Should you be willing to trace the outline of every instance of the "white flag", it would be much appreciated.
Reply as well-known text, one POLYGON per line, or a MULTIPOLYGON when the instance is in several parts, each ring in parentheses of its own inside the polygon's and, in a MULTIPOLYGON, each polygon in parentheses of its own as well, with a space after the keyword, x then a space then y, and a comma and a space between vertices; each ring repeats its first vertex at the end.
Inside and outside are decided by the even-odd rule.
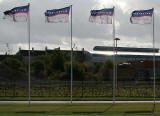
POLYGON ((112 19, 114 11, 114 10, 112 7, 111 9, 107 9, 95 10, 91 10, 91 14, 89 20, 89 22, 103 24, 112 24, 112 19))
POLYGON ((51 23, 68 23, 69 21, 69 15, 70 7, 65 7, 67 8, 58 9, 48 10, 45 12, 45 16, 46 22, 51 23))

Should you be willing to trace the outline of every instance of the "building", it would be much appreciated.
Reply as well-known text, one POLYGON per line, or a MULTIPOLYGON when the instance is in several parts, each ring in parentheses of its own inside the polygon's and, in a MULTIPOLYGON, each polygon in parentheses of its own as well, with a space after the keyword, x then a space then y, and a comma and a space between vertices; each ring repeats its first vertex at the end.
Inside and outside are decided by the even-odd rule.
MULTIPOLYGON (((123 65, 129 65, 133 68, 135 69, 135 74, 134 79, 139 80, 146 80, 153 79, 153 56, 151 55, 129 55, 131 54, 126 55, 118 54, 116 60, 117 58, 117 60, 119 67, 123 65)), ((97 54, 88 52, 83 49, 84 50, 78 51, 73 51, 73 53, 78 53, 79 55, 83 55, 84 59, 86 62, 90 62, 90 64, 99 63, 103 63, 107 60, 113 60, 113 55, 97 54)), ((44 50, 36 50, 32 49, 30 53, 31 53, 31 61, 35 59, 36 59, 37 56, 45 55, 50 54, 55 50, 57 50, 57 49, 51 50, 48 50, 47 48, 44 50)), ((154 50, 151 48, 132 48, 120 48, 117 50, 122 51, 126 51, 124 50, 131 52, 138 52, 138 51, 142 53, 145 52, 147 52, 152 53, 150 52, 154 50), (128 49, 130 50, 127 50, 128 49)), ((160 71, 157 70, 160 70, 160 56, 156 56, 156 78, 159 79, 160 77, 160 71)), ((28 62, 28 50, 19 50, 18 54, 20 54, 23 56, 23 60, 26 62, 28 62)), ((94 49, 100 50, 104 51, 106 48, 106 51, 110 51, 113 50, 113 47, 95 47, 94 49)), ((67 53, 70 54, 70 50, 61 50, 62 51, 67 53)), ((157 54, 159 51, 159 49, 156 48, 155 51, 157 54)), ((125 75, 126 69, 123 69, 121 72, 123 71, 125 75)), ((58 48, 59 51, 61 49, 59 48, 58 48)), ((75 58, 74 60, 76 60, 75 58)))
MULTIPOLYGON (((129 54, 120 54, 116 55, 117 63, 118 61, 119 65, 131 65, 134 69, 135 67, 136 72, 135 79, 138 80, 148 80, 153 79, 154 66, 153 63, 153 55, 143 55, 146 54, 151 53, 156 52, 154 53, 159 53, 159 49, 158 48, 152 49, 154 48, 140 48, 122 47, 117 47, 115 50, 119 52, 124 52, 129 54), (141 55, 132 54, 129 52, 136 53, 141 53, 141 55)), ((113 60, 114 55, 101 55, 93 54, 93 62, 104 62, 106 59, 113 60)), ((156 72, 156 78, 159 79, 160 79, 160 56, 155 56, 156 72)), ((93 50, 98 51, 112 51, 113 53, 114 48, 115 47, 105 46, 95 46, 93 49, 93 50)))

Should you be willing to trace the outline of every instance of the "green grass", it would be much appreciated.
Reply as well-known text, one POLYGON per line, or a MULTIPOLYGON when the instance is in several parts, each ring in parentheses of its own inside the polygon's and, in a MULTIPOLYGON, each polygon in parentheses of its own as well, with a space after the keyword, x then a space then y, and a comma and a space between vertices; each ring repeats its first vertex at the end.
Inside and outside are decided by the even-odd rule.
POLYGON ((30 106, 27 104, 0 104, 0 116, 43 116, 62 115, 92 115, 133 115, 147 115, 156 114, 160 114, 160 104, 156 104, 156 108, 154 113, 153 110, 153 104, 149 103, 129 103, 131 104, 124 103, 121 103, 113 105, 111 104, 70 104, 31 104, 30 106))

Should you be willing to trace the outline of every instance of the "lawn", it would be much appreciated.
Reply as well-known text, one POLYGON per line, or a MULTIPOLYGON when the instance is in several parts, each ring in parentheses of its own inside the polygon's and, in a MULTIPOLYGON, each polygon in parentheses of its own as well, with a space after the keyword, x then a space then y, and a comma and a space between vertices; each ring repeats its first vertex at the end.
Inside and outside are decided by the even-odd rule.
POLYGON ((154 112, 153 109, 153 104, 149 103, 132 103, 128 104, 126 103, 110 104, 103 104, 99 103, 95 104, 86 104, 82 103, 84 104, 31 104, 30 106, 27 104, 0 104, 0 116, 44 116, 63 115, 104 115, 143 115, 160 114, 160 104, 156 104, 156 107, 154 112))

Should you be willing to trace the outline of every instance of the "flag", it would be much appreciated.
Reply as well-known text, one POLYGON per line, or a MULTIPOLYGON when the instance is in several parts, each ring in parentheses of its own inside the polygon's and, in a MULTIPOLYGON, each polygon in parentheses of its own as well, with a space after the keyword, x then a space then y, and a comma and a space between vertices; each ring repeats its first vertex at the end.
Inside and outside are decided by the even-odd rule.
POLYGON ((114 12, 114 8, 109 8, 111 9, 107 9, 95 10, 91 10, 91 14, 89 20, 89 22, 103 24, 112 24, 112 19, 114 12))
POLYGON ((4 14, 4 19, 6 19, 17 22, 26 22, 28 18, 29 6, 29 5, 25 6, 16 7, 10 10, 5 11, 4 14))
POLYGON ((69 21, 69 17, 70 7, 64 7, 66 8, 58 9, 48 10, 45 12, 45 16, 46 22, 51 23, 68 23, 69 21))
POLYGON ((12 10, 7 10, 9 11, 6 11, 5 10, 3 19, 7 19, 13 21, 13 15, 11 11, 12 10))
POLYGON ((136 10, 132 12, 130 20, 132 24, 151 24, 152 23, 152 19, 153 9, 148 9, 150 10, 136 10))

